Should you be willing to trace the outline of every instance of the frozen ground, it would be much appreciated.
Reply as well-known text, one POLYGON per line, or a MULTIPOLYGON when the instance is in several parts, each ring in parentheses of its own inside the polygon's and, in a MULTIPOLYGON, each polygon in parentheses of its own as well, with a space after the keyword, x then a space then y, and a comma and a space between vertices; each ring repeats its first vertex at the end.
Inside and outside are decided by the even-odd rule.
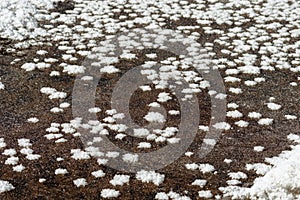
MULTIPOLYGON (((31 0, 0 1, 0 184, 0 199, 11 199, 60 198, 67 199, 253 199, 300 199, 300 156, 299 121, 300 41, 300 3, 295 0, 218 1, 212 0, 176 1, 127 1, 123 0, 111 1, 67 0, 63 1, 31 0), (174 162, 161 169, 150 170, 151 163, 133 173, 121 169, 140 162, 147 163, 141 156, 146 153, 155 152, 164 147, 170 147, 183 144, 186 138, 181 133, 182 116, 191 117, 186 120, 192 124, 182 132, 191 130, 193 120, 197 119, 197 129, 193 141, 174 162), (126 113, 111 108, 111 100, 120 80, 138 66, 142 66, 138 74, 149 81, 131 94, 129 103, 131 120, 139 125, 129 133, 130 125, 123 123, 128 117, 126 113), (190 47, 186 49, 192 60, 183 56, 183 51, 177 54, 171 49, 158 49, 159 45, 164 42, 164 38, 150 36, 145 30, 154 30, 169 29, 176 34, 167 41, 180 42, 179 34, 187 37, 186 44, 193 41, 190 47), (90 64, 103 74, 97 86, 95 104, 78 110, 75 105, 88 99, 84 89, 81 94, 73 90, 78 80, 88 84, 98 77, 87 73, 90 64), (215 81, 208 81, 193 69, 203 54, 219 72, 225 87, 224 93, 213 89, 215 81), (225 118, 217 123, 211 123, 214 99, 226 104, 225 118), (195 102, 197 98, 200 115, 185 115, 189 110, 182 110, 181 103, 195 102), (203 159, 198 154, 203 141, 208 146, 215 147, 203 159), (106 141, 110 141, 127 151, 103 150, 106 141), (92 114, 97 115, 97 120, 81 120, 78 115, 92 114), (211 130, 222 130, 220 138, 207 138, 211 130), (183 97, 169 91, 181 85, 185 86, 181 91, 183 97), (116 161, 127 165, 110 167, 108 163, 116 161), (89 132, 93 137, 85 139, 82 132, 89 132), (116 46, 115 35, 123 35, 116 46), (122 49, 121 54, 116 56, 112 51, 122 49), (154 130, 148 124, 158 125, 154 130)), ((170 151, 159 155, 157 162, 163 163, 168 160, 170 151)), ((125 100, 132 87, 121 84, 125 100)), ((208 70, 201 65, 200 70, 208 70)))

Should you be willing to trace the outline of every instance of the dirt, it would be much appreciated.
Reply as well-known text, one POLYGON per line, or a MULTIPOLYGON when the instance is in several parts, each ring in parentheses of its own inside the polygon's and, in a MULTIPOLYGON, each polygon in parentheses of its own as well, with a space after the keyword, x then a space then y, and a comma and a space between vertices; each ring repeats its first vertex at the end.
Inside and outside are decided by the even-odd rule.
MULTIPOLYGON (((15 186, 14 190, 0 194, 2 200, 21 199, 100 199, 101 190, 105 188, 111 188, 110 181, 115 174, 122 173, 105 166, 99 166, 94 158, 84 161, 76 161, 70 157, 70 149, 84 148, 79 138, 75 138, 70 135, 64 136, 69 142, 57 144, 44 138, 45 129, 49 127, 51 122, 63 123, 72 119, 72 114, 70 109, 61 114, 52 115, 48 114, 52 107, 57 106, 57 102, 48 99, 46 95, 42 95, 39 91, 41 87, 50 86, 71 95, 75 77, 65 75, 49 78, 49 70, 39 70, 28 73, 20 68, 21 64, 31 59, 35 55, 36 47, 30 47, 23 56, 19 56, 15 53, 8 53, 4 50, 11 46, 13 41, 0 38, 0 71, 1 81, 5 86, 5 91, 1 92, 0 101, 0 137, 4 137, 8 147, 19 150, 16 139, 24 137, 31 140, 33 144, 33 149, 35 153, 42 155, 41 159, 34 161, 29 161, 21 154, 17 154, 21 162, 26 168, 22 173, 12 172, 12 166, 5 165, 5 156, 0 156, 0 179, 6 180, 15 186), (72 181, 78 177, 87 177, 88 186, 76 188, 72 181), (107 175, 100 180, 91 177, 91 172, 99 169, 103 170, 107 175), (54 170, 60 167, 68 169, 68 175, 55 175, 54 170), (41 120, 36 124, 28 124, 27 119, 34 116, 41 120), (10 64, 16 58, 20 58, 22 63, 10 64), (64 157, 63 161, 57 162, 56 157, 64 157), (46 178, 45 182, 39 183, 39 178, 46 178)), ((244 180, 242 186, 250 187, 257 176, 253 171, 245 171, 245 164, 263 162, 265 158, 275 156, 284 150, 288 150, 290 144, 285 137, 290 133, 299 133, 300 127, 299 122, 285 120, 283 116, 289 113, 300 114, 298 107, 300 93, 299 89, 291 89, 289 83, 298 77, 289 72, 277 72, 267 72, 261 75, 266 78, 266 82, 262 83, 257 87, 250 88, 239 85, 244 92, 240 95, 232 95, 228 92, 227 102, 236 102, 242 106, 243 120, 251 122, 248 128, 240 128, 235 126, 229 131, 225 131, 212 152, 203 159, 199 159, 197 154, 190 157, 184 156, 165 168, 157 171, 166 175, 165 182, 158 187, 151 183, 142 183, 134 178, 134 174, 129 174, 131 178, 130 182, 124 186, 114 188, 120 191, 122 200, 141 200, 154 199, 156 192, 168 192, 172 190, 189 196, 193 199, 199 199, 198 194, 199 188, 190 184, 197 178, 206 179, 210 183, 202 189, 210 190, 215 194, 219 194, 218 187, 226 186, 228 172, 243 171, 248 175, 248 179, 244 180), (217 174, 203 174, 199 171, 186 170, 185 163, 210 163, 218 170, 217 174), (245 115, 250 111, 261 112, 264 117, 272 117, 276 122, 270 126, 258 126, 256 122, 245 115), (276 97, 276 100, 282 104, 283 108, 280 112, 270 113, 265 104, 265 100, 272 96, 276 97), (261 152, 253 152, 253 147, 258 145, 264 146, 265 150, 261 152), (227 164, 222 161, 226 158, 233 159, 233 163, 227 164)), ((114 77, 103 78, 98 84, 96 104, 108 109, 111 92, 118 78, 127 70, 143 63, 146 59, 141 53, 136 60, 129 62, 121 61, 119 65, 122 71, 114 77)), ((130 103, 132 118, 138 123, 142 125, 146 123, 142 118, 148 110, 146 105, 153 100, 159 91, 149 93, 138 90, 133 96, 130 103)), ((210 101, 208 93, 198 97, 201 114, 200 124, 208 125, 210 116, 210 101)), ((121 142, 113 138, 115 133, 111 132, 111 141, 123 148, 138 152, 136 145, 141 140, 131 137, 121 142)), ((206 133, 200 130, 188 151, 197 152, 206 133)), ((72 1, 58 2, 55 6, 55 11, 63 13, 74 8, 72 1)), ((183 18, 181 21, 171 22, 166 26, 170 28, 197 23, 183 18)), ((52 47, 46 47, 49 56, 60 59, 55 42, 52 47)), ((178 108, 178 102, 162 104, 168 110, 178 108)), ((180 116, 168 119, 168 125, 177 125, 180 116)), ((203 39, 213 40, 215 36, 205 35, 202 31, 203 39)), ((63 101, 71 103, 73 97, 70 95, 63 101)), ((157 61, 169 56, 161 53, 157 61)), ((153 143, 154 150, 166 144, 158 145, 153 143)), ((215 48, 216 56, 220 55, 220 50, 215 48)), ((228 123, 234 123, 229 118, 228 123)), ((224 84, 228 90, 229 85, 224 84)), ((223 78, 225 73, 221 71, 223 78)))

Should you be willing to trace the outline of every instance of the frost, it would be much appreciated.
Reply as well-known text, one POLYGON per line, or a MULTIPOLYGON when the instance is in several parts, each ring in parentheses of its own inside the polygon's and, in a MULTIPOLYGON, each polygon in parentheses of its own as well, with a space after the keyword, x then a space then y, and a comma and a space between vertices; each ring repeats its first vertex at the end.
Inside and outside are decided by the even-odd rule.
POLYGON ((110 182, 113 186, 122 185, 120 186, 124 185, 124 184, 129 182, 130 176, 126 175, 115 175, 114 177, 110 182))
POLYGON ((282 106, 278 104, 274 103, 267 103, 267 107, 271 110, 279 110, 282 106))
POLYGON ((13 156, 17 154, 16 150, 14 149, 5 149, 3 153, 1 154, 4 155, 9 156, 13 156))
POLYGON ((21 164, 13 167, 13 171, 17 172, 21 172, 26 168, 21 164))
POLYGON ((210 190, 207 190, 203 191, 199 191, 198 193, 199 197, 204 198, 212 198, 213 196, 210 190))
POLYGON ((240 88, 236 88, 230 87, 229 90, 229 92, 236 94, 241 94, 242 93, 242 89, 240 88))
POLYGON ((34 117, 30 118, 26 121, 33 123, 36 123, 40 120, 38 118, 34 117))
POLYGON ((260 113, 256 112, 249 112, 248 115, 248 117, 258 119, 262 117, 262 115, 260 113))
POLYGON ((258 124, 263 125, 271 125, 273 123, 273 119, 269 118, 261 118, 258 122, 258 124))
POLYGON ((71 75, 75 74, 75 75, 77 74, 84 73, 84 72, 86 68, 84 66, 72 65, 66 65, 68 66, 64 66, 63 72, 66 72, 71 75))
POLYGON ((271 169, 271 166, 267 165, 263 163, 257 163, 253 164, 247 164, 246 167, 247 170, 252 170, 256 171, 257 174, 264 175, 271 169))
POLYGON ((163 192, 159 192, 155 195, 155 199, 160 200, 169 200, 169 196, 165 193, 163 192))
POLYGON ((15 189, 15 187, 7 181, 1 180, 0 181, 0 193, 1 193, 15 189))
POLYGON ((32 71, 36 68, 36 64, 34 63, 26 63, 24 64, 20 67, 26 71, 32 71))
POLYGON ((217 129, 224 130, 229 130, 231 128, 230 124, 229 124, 225 122, 220 122, 213 125, 213 127, 217 129))
POLYGON ((135 129, 133 130, 135 138, 136 137, 145 137, 149 135, 150 133, 148 129, 141 128, 139 129, 135 129))
POLYGON ((255 146, 254 149, 254 151, 259 152, 263 151, 264 149, 264 147, 260 146, 255 146))
POLYGON ((235 126, 236 125, 240 127, 247 127, 249 124, 250 123, 243 120, 238 120, 240 121, 235 122, 235 126))
POLYGON ((215 171, 215 170, 214 166, 213 166, 209 164, 199 164, 198 166, 200 170, 202 173, 206 173, 215 171))
POLYGON ((185 156, 191 157, 194 153, 192 152, 187 152, 186 151, 185 156))
POLYGON ((139 161, 138 160, 138 155, 137 154, 133 154, 127 153, 129 154, 124 154, 122 158, 125 162, 132 163, 139 161))
POLYGON ((141 142, 138 144, 138 148, 151 148, 151 143, 145 142, 141 142))
POLYGON ((50 112, 56 113, 63 112, 63 109, 57 107, 53 107, 55 108, 50 109, 50 112))
POLYGON ((285 118, 289 120, 293 120, 297 119, 297 116, 293 115, 285 115, 285 118))
POLYGON ((215 98, 218 99, 226 99, 227 95, 225 94, 220 93, 216 95, 215 98))
POLYGON ((190 185, 195 185, 201 187, 201 188, 205 186, 207 184, 207 180, 201 179, 198 179, 194 180, 194 182, 190 185))
POLYGON ((119 69, 118 69, 111 65, 107 66, 106 66, 100 69, 100 72, 105 73, 111 74, 114 73, 119 72, 119 69))
POLYGON ((40 158, 42 156, 38 154, 27 154, 26 159, 31 160, 36 160, 40 158))
POLYGON ((105 176, 105 172, 104 174, 103 170, 97 170, 99 171, 95 171, 91 173, 95 178, 105 177, 103 176, 105 176))
POLYGON ((90 155, 86 152, 79 149, 72 149, 71 152, 73 155, 71 157, 76 160, 79 160, 90 159, 90 155))
POLYGON ((47 134, 43 136, 45 137, 49 140, 56 139, 63 137, 63 135, 61 134, 47 134))
POLYGON ((69 172, 65 169, 59 168, 55 170, 55 174, 57 175, 61 175, 59 174, 63 175, 68 173, 69 172))
POLYGON ((209 127, 208 126, 200 125, 199 124, 199 128, 198 126, 199 130, 201 130, 207 132, 209 131, 209 127))
POLYGON ((150 112, 144 117, 147 121, 151 122, 155 122, 162 123, 166 121, 165 117, 163 117, 165 116, 157 112, 150 112))
POLYGON ((97 107, 93 107, 95 108, 90 108, 87 110, 91 113, 97 113, 101 111, 101 109, 97 107))
POLYGON ((47 180, 43 178, 40 178, 39 181, 41 183, 45 182, 47 180))
POLYGON ((185 167, 190 170, 195 170, 199 168, 198 164, 194 163, 190 163, 192 164, 186 164, 185 167))
POLYGON ((226 116, 229 117, 235 118, 239 118, 243 116, 243 114, 237 110, 233 110, 235 111, 227 111, 227 112, 226 116))
POLYGON ((109 198, 118 197, 120 194, 120 192, 116 190, 112 189, 103 189, 101 192, 101 197, 105 198, 109 198))
POLYGON ((235 109, 239 107, 240 106, 235 103, 228 103, 227 106, 228 108, 232 108, 235 109))
POLYGON ((160 174, 155 172, 156 171, 150 171, 140 170, 142 171, 138 171, 136 175, 137 180, 141 180, 140 181, 148 183, 151 182, 158 186, 164 181, 165 175, 160 174))
POLYGON ((118 157, 120 153, 118 152, 107 152, 106 155, 106 157, 113 158, 114 158, 118 157))
POLYGON ((230 159, 224 159, 224 162, 228 164, 232 162, 232 160, 230 159))
POLYGON ((180 111, 174 110, 170 110, 167 112, 171 115, 179 115, 180 113, 180 111))
POLYGON ((163 92, 159 94, 158 97, 157 101, 160 102, 167 102, 167 101, 172 99, 169 95, 169 93, 163 92))
POLYGON ((203 139, 203 142, 206 144, 211 145, 215 145, 216 144, 216 140, 214 139, 203 139))
POLYGON ((9 165, 14 165, 18 164, 19 160, 19 158, 14 156, 12 156, 6 159, 4 164, 9 165))
POLYGON ((73 180, 74 185, 76 185, 78 187, 84 187, 88 184, 87 183, 85 178, 79 178, 75 180, 73 180))
POLYGON ((0 83, 0 90, 4 90, 5 87, 3 83, 1 81, 0 83))
POLYGON ((245 173, 241 172, 231 172, 227 174, 229 175, 228 176, 232 179, 246 179, 247 177, 247 175, 245 173))
POLYGON ((71 105, 69 103, 65 102, 62 103, 58 106, 61 108, 67 108, 71 105))

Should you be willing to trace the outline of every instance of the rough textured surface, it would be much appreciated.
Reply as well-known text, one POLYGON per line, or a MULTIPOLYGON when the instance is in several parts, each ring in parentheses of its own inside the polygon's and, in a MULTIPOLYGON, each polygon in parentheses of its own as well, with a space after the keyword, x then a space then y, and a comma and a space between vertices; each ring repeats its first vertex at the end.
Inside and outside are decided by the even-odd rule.
MULTIPOLYGON (((262 1, 253 4, 247 1, 239 3, 232 1, 235 5, 210 1, 181 1, 181 10, 185 10, 184 5, 196 5, 193 16, 186 14, 172 19, 172 12, 167 18, 158 8, 157 13, 165 19, 162 27, 177 31, 182 26, 199 26, 193 30, 200 34, 196 41, 201 44, 212 43, 212 60, 226 59, 217 64, 223 79, 224 77, 228 103, 236 103, 244 117, 237 118, 227 117, 226 122, 231 125, 230 130, 224 131, 213 150, 201 160, 196 153, 202 143, 206 132, 200 130, 187 152, 196 152, 190 156, 182 155, 177 161, 156 172, 165 175, 164 181, 158 186, 152 183, 145 183, 136 179, 136 174, 124 173, 98 163, 96 158, 77 160, 71 157, 71 148, 84 150, 85 146, 79 138, 70 133, 59 131, 67 141, 59 143, 44 138, 51 123, 68 123, 73 119, 71 106, 58 114, 49 111, 54 107, 59 107, 60 103, 67 102, 72 104, 72 94, 75 77, 64 72, 61 63, 80 66, 86 57, 77 53, 82 47, 75 47, 76 51, 67 53, 60 46, 74 46, 91 44, 90 40, 102 41, 105 36, 111 34, 109 27, 121 32, 116 24, 129 21, 135 18, 131 13, 142 15, 137 8, 125 12, 126 7, 135 4, 122 2, 112 3, 106 2, 100 6, 92 1, 75 0, 55 3, 53 8, 47 11, 38 9, 38 13, 46 13, 45 16, 54 15, 54 18, 39 20, 39 26, 46 30, 46 34, 32 39, 27 39, 22 42, 14 39, 0 38, 0 81, 5 87, 0 93, 0 136, 7 146, 2 147, 0 141, 0 153, 12 148, 17 151, 18 163, 26 168, 21 172, 12 171, 14 166, 6 163, 8 155, 0 154, 0 180, 8 181, 15 188, 0 194, 0 199, 100 199, 103 189, 115 189, 121 193, 116 199, 155 199, 156 194, 160 192, 168 193, 172 191, 192 199, 202 199, 197 192, 201 190, 210 190, 214 198, 229 198, 233 197, 222 197, 221 187, 228 187, 229 172, 243 172, 248 175, 237 186, 248 188, 252 186, 255 179, 260 176, 253 170, 246 170, 246 164, 265 163, 265 158, 277 156, 284 150, 290 150, 293 143, 286 138, 291 133, 299 135, 299 121, 286 119, 285 114, 300 116, 298 105, 300 93, 299 86, 292 86, 291 82, 299 83, 299 72, 292 69, 299 67, 298 46, 293 46, 299 39, 300 22, 292 18, 282 19, 273 17, 259 23, 259 16, 267 16, 272 8, 282 7, 287 15, 292 16, 295 8, 300 9, 300 5, 293 1, 283 1, 283 7, 280 2, 262 1), (235 41, 244 37, 250 41, 251 35, 229 35, 229 38, 221 38, 237 26, 245 33, 253 27, 261 27, 264 36, 271 37, 249 49, 243 49, 235 55, 230 55, 223 50, 233 51, 237 49, 229 46, 235 41), (247 64, 247 57, 256 56, 252 65, 261 68, 264 56, 273 58, 267 65, 274 67, 274 71, 260 69, 260 75, 243 73, 241 68, 237 74, 228 74, 228 69, 237 69, 247 64), (22 147, 17 143, 20 138, 29 139, 34 153, 42 156, 38 159, 30 161, 21 151, 22 147), (58 59, 49 68, 27 71, 21 68, 23 64, 31 62, 42 62, 48 58, 58 59), (67 94, 65 99, 50 99, 39 91, 43 87, 50 87, 67 94), (199 169, 190 171, 185 165, 193 163, 201 164, 208 163, 215 167, 215 172, 202 173, 199 169), (263 118, 270 118, 274 120, 269 126, 259 125, 256 119, 248 117, 248 113, 256 111, 262 114, 263 118), (117 173, 131 176, 129 182, 122 185, 113 186, 110 182, 117 173), (264 53, 262 46, 274 47, 287 54, 274 58, 271 51, 264 53), (235 24, 217 21, 222 10, 230 16, 239 15, 238 19, 226 18, 235 24), (206 24, 195 17, 197 9, 209 15, 210 22, 206 24), (252 80, 261 76, 266 80, 254 86, 246 86, 243 81, 252 80), (76 187, 73 181, 79 178, 86 178, 87 185, 83 187, 76 187), (280 110, 269 110, 266 103, 272 101, 281 105, 280 110), (205 179, 208 183, 202 188, 191 184, 197 179, 205 179), (278 37, 288 39, 283 43, 267 45, 267 43, 278 37), (234 125, 239 119, 250 123, 246 128, 234 125), (96 178, 90 173, 103 169, 104 177, 96 178), (288 35, 275 35, 281 28, 289 28, 288 35), (228 76, 239 77, 240 82, 226 82, 228 76), (68 173, 56 175, 55 170, 59 168, 67 169, 68 173), (257 11, 256 18, 247 13, 246 7, 257 11), (223 35, 219 33, 211 33, 204 27, 210 27, 214 30, 224 31, 223 35), (102 27, 110 21, 100 20, 101 16, 117 23, 102 27), (36 117, 40 120, 36 123, 30 123, 26 120, 32 117, 36 117), (229 88, 240 88, 243 92, 239 94, 234 93, 229 88), (264 150, 260 152, 254 151, 254 146, 263 146, 264 150), (49 76, 53 70, 60 72, 60 76, 49 76), (65 54, 78 58, 73 60, 64 59, 65 54), (46 50, 47 54, 37 54, 37 50, 46 50), (284 69, 280 68, 286 63, 292 65, 284 69), (86 14, 100 18, 91 20, 86 14), (120 5, 125 5, 119 10, 112 10, 120 5), (261 25, 264 21, 271 26, 267 27, 261 25), (288 50, 283 50, 285 45, 291 45, 288 50), (223 160, 228 158, 233 162, 227 163, 223 160), (235 60, 244 58, 245 63, 235 60), (224 9, 218 9, 222 5, 226 5, 224 9), (279 28, 271 28, 277 24, 279 28), (57 161, 61 157, 63 161, 57 161), (274 96, 275 100, 269 99, 274 96)), ((96 105, 103 110, 98 114, 99 119, 106 117, 105 111, 110 109, 110 100, 113 89, 118 80, 126 71, 151 60, 159 62, 173 56, 170 52, 153 49, 143 51, 135 50, 135 59, 122 59, 115 65, 121 72, 105 75, 97 85, 96 105), (152 60, 144 55, 155 52, 158 56, 152 60)), ((130 113, 134 121, 141 126, 148 122, 143 118, 149 110, 148 104, 156 100, 157 95, 168 90, 154 90, 145 92, 138 90, 132 95, 130 103, 130 113)), ((168 144, 152 142, 152 149, 139 149, 136 145, 144 140, 129 136, 121 140, 115 138, 116 132, 110 129, 108 138, 121 148, 135 152, 145 152, 154 151, 168 144)), ((211 106, 209 91, 205 89, 197 95, 200 111, 200 125, 209 125, 211 106)), ((166 110, 180 109, 178 101, 174 96, 173 101, 162 103, 166 110)), ((168 116, 166 126, 177 126, 181 116, 168 116)), ((144 27, 149 24, 137 21, 131 27, 144 27)), ((255 198, 245 194, 236 198, 255 198)), ((153 13, 146 13, 150 18, 157 19, 153 13)), ((240 190, 236 189, 230 192, 234 195, 240 190)), ((291 195, 298 195, 297 190, 293 190, 291 195)), ((91 50, 91 47, 85 46, 82 50, 91 50)), ((185 31, 188 35, 192 31, 185 31)), ((165 155, 161 155, 162 161, 165 155)), ((145 5, 151 7, 150 3, 145 5)))

